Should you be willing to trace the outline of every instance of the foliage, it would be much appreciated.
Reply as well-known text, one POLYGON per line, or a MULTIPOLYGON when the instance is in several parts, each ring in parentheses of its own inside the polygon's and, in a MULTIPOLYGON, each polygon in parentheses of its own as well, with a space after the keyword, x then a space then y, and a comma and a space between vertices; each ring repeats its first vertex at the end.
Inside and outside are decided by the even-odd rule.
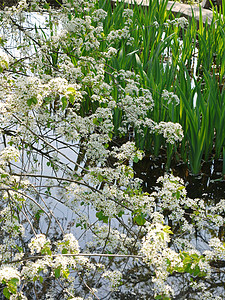
MULTIPOLYGON (((147 88, 151 90, 154 101, 154 109, 148 111, 148 116, 156 122, 171 121, 182 125, 184 132, 184 136, 181 147, 167 144, 161 135, 152 135, 149 126, 143 128, 144 134, 135 133, 136 144, 142 149, 156 156, 160 153, 160 149, 167 149, 168 168, 172 157, 178 161, 187 163, 194 174, 200 173, 202 162, 215 159, 223 158, 223 151, 225 143, 224 128, 225 123, 224 114, 224 48, 224 23, 220 14, 215 12, 212 22, 203 26, 200 9, 199 29, 194 18, 189 22, 184 18, 174 18, 171 12, 166 13, 166 3, 160 4, 156 1, 150 1, 151 10, 144 9, 137 5, 132 6, 134 21, 131 25, 131 35, 133 39, 133 44, 128 46, 123 44, 117 46, 120 50, 118 55, 110 65, 117 69, 136 70, 140 76, 142 84, 147 88)), ((116 24, 122 24, 122 18, 117 12, 116 24)))
POLYGON ((168 166, 174 151, 190 162, 192 169, 197 172, 203 156, 208 156, 215 146, 217 158, 224 152, 224 138, 223 123, 224 105, 223 94, 217 85, 220 81, 205 60, 205 56, 213 53, 199 52, 199 80, 192 78, 189 70, 198 33, 198 43, 209 42, 214 38, 206 36, 208 30, 221 32, 212 49, 222 47, 215 60, 222 69, 223 23, 219 18, 216 26, 200 27, 198 31, 193 20, 189 25, 185 18, 174 18, 166 9, 166 3, 161 4, 155 0, 151 1, 152 10, 147 13, 136 5, 131 9, 119 2, 113 10, 109 1, 65 0, 60 9, 54 10, 44 1, 34 1, 29 5, 23 0, 15 7, 6 9, 1 15, 0 94, 1 92, 0 113, 1 146, 0 159, 0 220, 1 224, 0 253, 0 281, 4 298, 12 299, 119 299, 116 290, 122 293, 126 288, 135 295, 135 299, 169 299, 189 296, 194 299, 222 299, 224 278, 224 199, 216 204, 188 198, 183 180, 170 174, 159 178, 154 192, 148 193, 142 191, 143 182, 135 176, 134 165, 149 152, 158 156, 160 149, 167 147, 168 166), (179 41, 182 33, 184 42, 179 41), (193 89, 192 80, 196 83, 193 89))

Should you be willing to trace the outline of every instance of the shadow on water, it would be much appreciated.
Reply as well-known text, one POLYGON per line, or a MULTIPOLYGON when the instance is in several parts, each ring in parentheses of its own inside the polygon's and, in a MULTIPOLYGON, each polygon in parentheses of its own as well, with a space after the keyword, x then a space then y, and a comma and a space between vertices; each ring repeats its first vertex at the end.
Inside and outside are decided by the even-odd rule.
MULTIPOLYGON (((201 173, 197 175, 193 175, 188 168, 187 164, 181 163, 179 164, 172 162, 169 172, 183 179, 186 187, 187 193, 190 198, 202 198, 206 200, 214 200, 216 204, 220 199, 225 198, 225 176, 222 175, 223 159, 218 160, 206 162, 202 164, 201 173)), ((159 177, 164 175, 167 171, 166 164, 166 158, 164 155, 160 155, 156 158, 149 156, 145 156, 142 161, 140 161, 134 165, 134 169, 137 177, 143 179, 143 190, 147 192, 153 192, 156 182, 159 177)))

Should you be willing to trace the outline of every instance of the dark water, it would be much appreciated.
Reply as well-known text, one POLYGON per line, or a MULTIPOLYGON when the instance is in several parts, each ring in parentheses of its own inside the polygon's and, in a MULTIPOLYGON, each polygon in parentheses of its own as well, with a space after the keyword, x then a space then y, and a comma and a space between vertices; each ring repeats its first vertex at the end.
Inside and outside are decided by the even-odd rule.
POLYGON ((196 175, 192 174, 187 164, 182 163, 178 164, 172 163, 170 168, 171 169, 167 170, 166 163, 166 158, 162 156, 155 158, 150 157, 146 156, 143 160, 134 165, 134 169, 136 173, 136 176, 142 179, 144 183, 143 186, 144 191, 148 192, 152 192, 156 183, 157 177, 163 176, 166 172, 173 173, 174 176, 178 176, 184 180, 187 193, 189 198, 202 198, 208 200, 214 200, 216 204, 220 199, 225 198, 225 175, 222 175, 223 160, 221 159, 207 162, 203 163, 200 174, 196 175))
MULTIPOLYGON (((166 172, 173 173, 174 176, 178 176, 184 180, 188 197, 193 198, 200 198, 210 202, 211 204, 218 203, 221 199, 225 199, 225 177, 222 173, 223 161, 222 160, 211 161, 203 164, 199 175, 194 175, 190 172, 190 168, 186 164, 182 163, 178 164, 174 163, 171 164, 171 168, 167 170, 166 165, 166 159, 163 155, 156 158, 154 158, 147 156, 141 161, 134 165, 134 169, 137 177, 141 178, 143 181, 143 190, 149 193, 154 191, 158 177, 163 176, 166 172)), ((151 271, 144 266, 137 266, 137 268, 130 269, 124 276, 129 283, 130 288, 126 290, 121 290, 114 293, 111 299, 130 300, 141 300, 154 299, 154 295, 151 284, 151 271)), ((223 286, 225 278, 220 274, 215 272, 211 279, 214 284, 214 295, 219 296, 225 299, 224 290, 225 286, 223 286)), ((193 292, 188 286, 188 277, 187 275, 186 282, 181 290, 176 292, 176 296, 172 299, 182 300, 193 299, 193 292)), ((181 276, 174 286, 180 287, 182 279, 181 276)), ((183 279, 185 282, 185 275, 183 279)), ((174 279, 176 281, 175 276, 174 279)))

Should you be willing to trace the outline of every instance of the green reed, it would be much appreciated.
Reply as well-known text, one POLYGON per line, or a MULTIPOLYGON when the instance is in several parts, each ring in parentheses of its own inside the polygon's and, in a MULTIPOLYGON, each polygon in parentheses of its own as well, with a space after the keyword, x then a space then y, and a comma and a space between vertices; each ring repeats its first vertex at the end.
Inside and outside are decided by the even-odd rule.
MULTIPOLYGON (((134 40, 133 44, 128 46, 123 41, 117 44, 118 53, 117 57, 108 62, 111 68, 118 70, 122 69, 136 71, 141 77, 142 85, 151 90, 155 103, 154 111, 149 111, 148 116, 156 122, 165 121, 179 122, 182 126, 184 131, 184 138, 181 144, 175 146, 167 145, 162 136, 151 134, 148 128, 143 128, 144 136, 135 131, 135 141, 140 148, 148 151, 152 154, 157 156, 162 149, 167 149, 167 157, 168 167, 176 152, 176 159, 188 163, 193 173, 199 173, 203 161, 216 158, 225 157, 225 96, 224 92, 225 54, 225 27, 221 12, 215 11, 213 21, 209 24, 203 24, 201 13, 198 26, 193 17, 187 28, 182 28, 176 25, 170 24, 166 21, 176 19, 171 12, 166 10, 166 1, 160 4, 158 0, 151 0, 148 8, 143 8, 135 4, 130 6, 120 2, 113 8, 105 1, 100 1, 103 6, 107 5, 108 15, 104 22, 106 34, 111 28, 118 29, 126 22, 122 16, 124 8, 129 7, 133 9, 134 15, 130 32, 134 40), (165 89, 176 94, 180 97, 180 104, 177 106, 171 103, 167 105, 162 98, 162 92, 165 89)), ((122 110, 118 109, 114 114, 115 129, 122 123, 122 110)), ((115 100, 117 95, 115 90, 115 100)))

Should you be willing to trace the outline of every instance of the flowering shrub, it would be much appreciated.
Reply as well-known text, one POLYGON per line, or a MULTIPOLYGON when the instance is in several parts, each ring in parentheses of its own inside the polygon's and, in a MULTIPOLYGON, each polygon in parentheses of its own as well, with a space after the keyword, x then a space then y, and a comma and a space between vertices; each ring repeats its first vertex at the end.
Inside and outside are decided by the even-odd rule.
MULTIPOLYGON (((170 299, 174 296, 178 297, 186 285, 190 286, 187 291, 196 300, 202 292, 210 300, 216 293, 214 285, 224 268, 224 244, 220 234, 224 224, 224 199, 216 205, 206 204, 200 199, 189 199, 183 181, 179 178, 168 174, 158 179, 158 186, 153 193, 142 192, 142 179, 135 177, 134 165, 146 155, 135 143, 136 135, 143 136, 145 129, 149 130, 151 136, 163 135, 166 144, 179 145, 184 135, 180 124, 162 121, 157 123, 150 115, 155 109, 155 102, 149 89, 145 87, 137 71, 120 68, 116 69, 111 66, 114 58, 119 56, 119 46, 130 47, 134 41, 132 34, 133 11, 120 6, 123 24, 119 27, 107 23, 111 10, 110 4, 107 10, 96 1, 66 0, 56 12, 44 1, 32 1, 29 5, 23 0, 16 6, 7 9, 0 15, 3 27, 0 57, 0 91, 1 95, 0 114, 1 147, 0 156, 0 234, 0 281, 3 295, 8 299, 112 299, 117 297, 116 290, 132 288, 138 300, 140 290, 150 299, 170 299), (201 248, 196 247, 196 229, 201 230, 206 237, 201 239, 201 248), (135 286, 146 275, 146 286, 135 286), (177 284, 182 277, 183 287, 177 284), (142 276, 136 270, 144 270, 142 276), (136 280, 129 277, 132 272, 136 280), (17 48, 11 47, 14 42, 17 48)), ((171 105, 174 101, 176 107, 180 101, 173 93, 163 90, 162 97, 171 105)), ((173 26, 188 25, 175 19, 173 26)), ((223 298, 216 294, 218 300, 223 298)))

